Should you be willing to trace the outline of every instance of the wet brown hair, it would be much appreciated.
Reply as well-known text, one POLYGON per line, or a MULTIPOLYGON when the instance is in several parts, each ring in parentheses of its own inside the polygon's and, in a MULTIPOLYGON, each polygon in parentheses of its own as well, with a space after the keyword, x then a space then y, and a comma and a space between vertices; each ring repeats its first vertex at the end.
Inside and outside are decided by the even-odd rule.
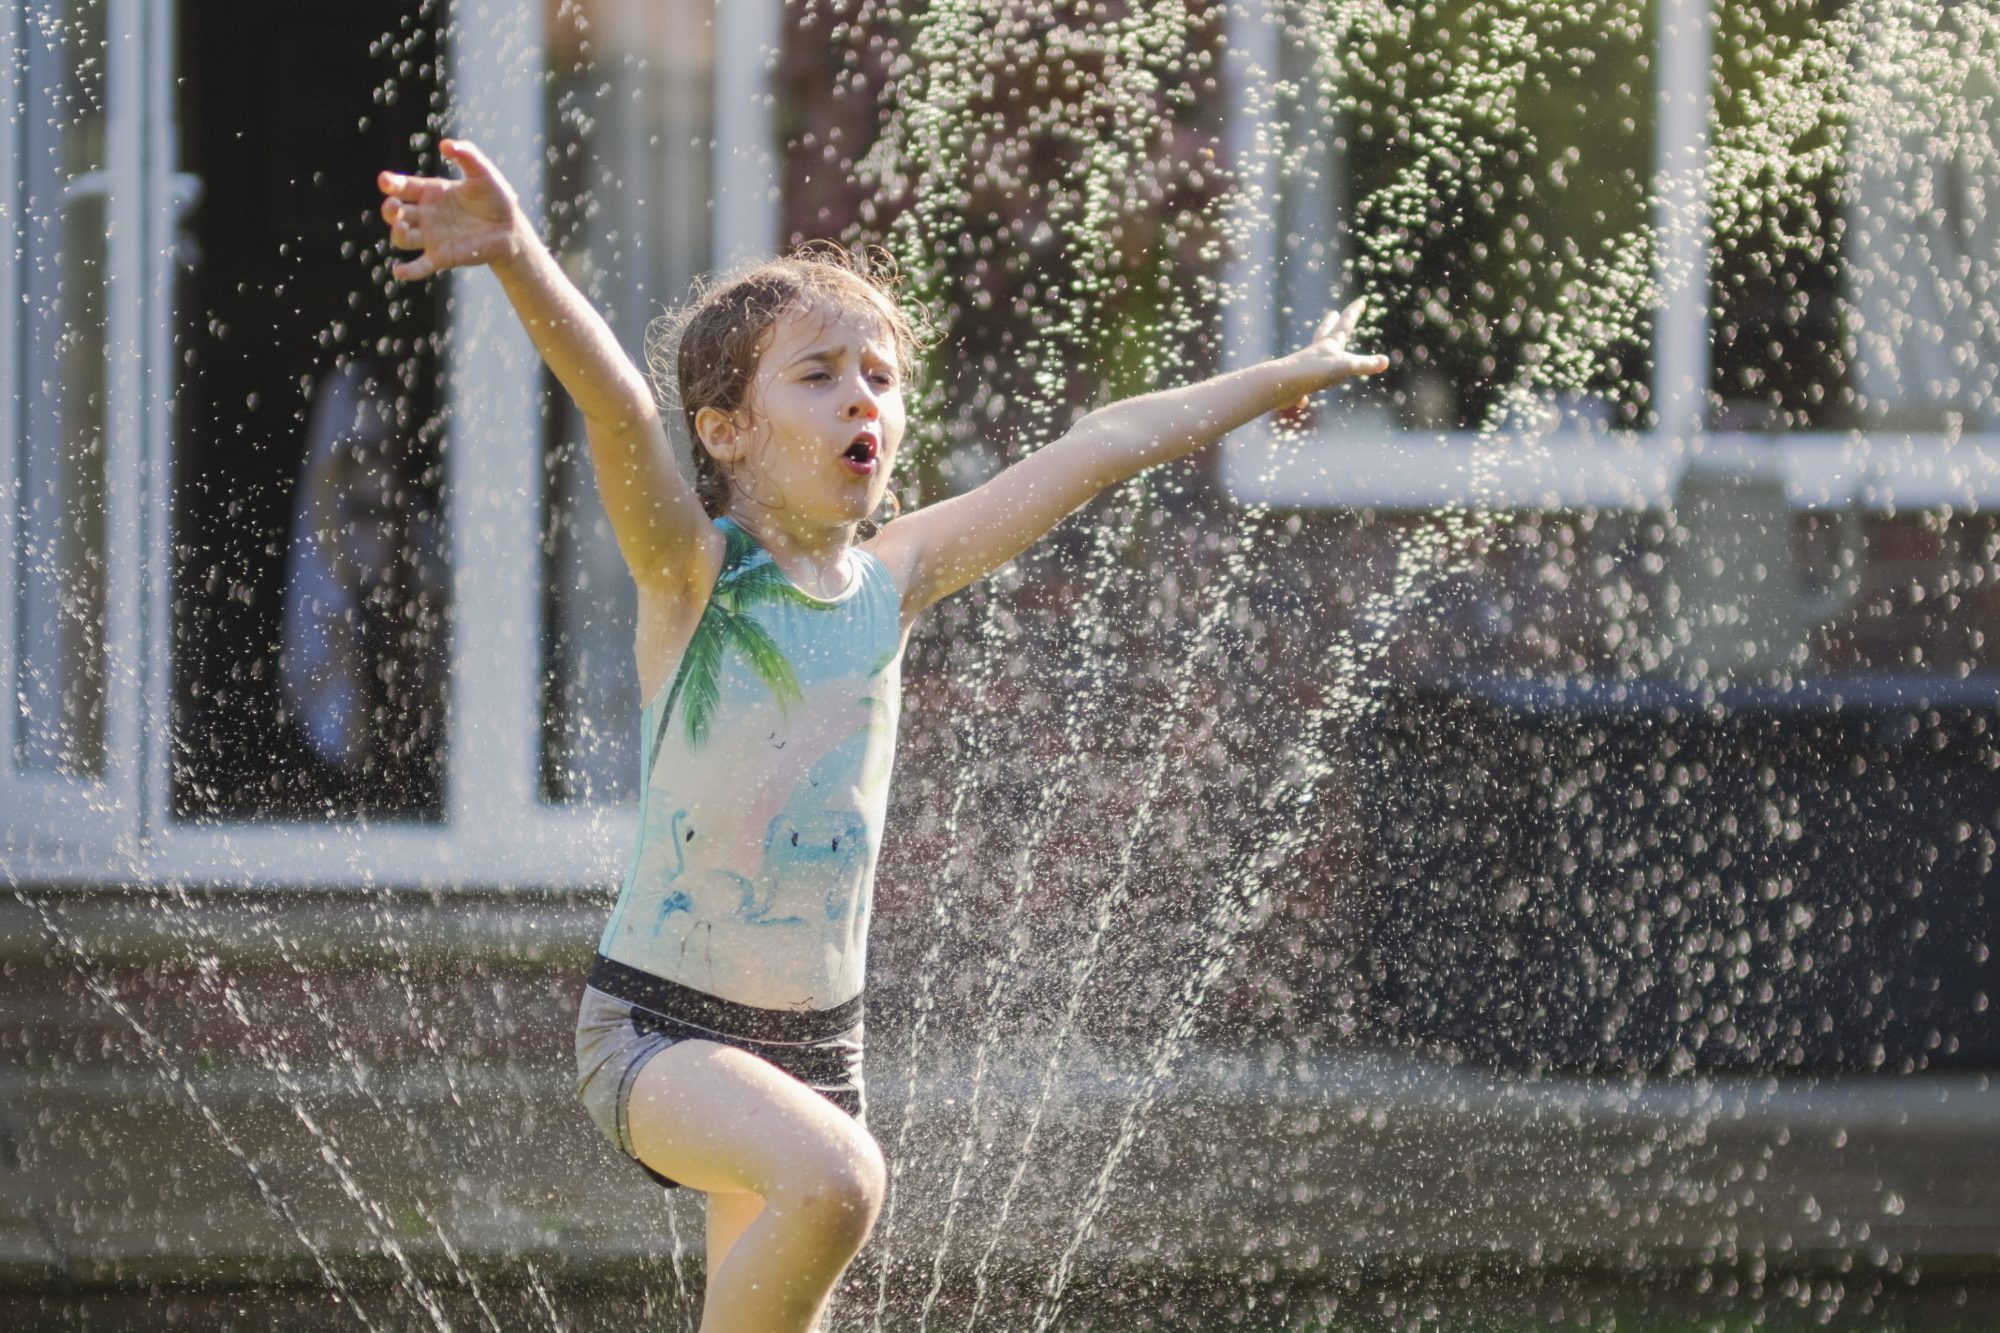
POLYGON ((646 362, 656 392, 669 411, 678 410, 688 432, 699 500, 712 519, 726 513, 731 493, 728 473, 709 453, 694 425, 700 410, 709 406, 733 416, 745 410, 759 359, 778 320, 784 315, 819 309, 862 314, 879 320, 893 347, 900 381, 909 384, 927 331, 900 305, 895 294, 900 278, 886 250, 850 250, 830 242, 810 242, 781 257, 753 262, 699 281, 687 304, 653 322, 646 339, 646 362))

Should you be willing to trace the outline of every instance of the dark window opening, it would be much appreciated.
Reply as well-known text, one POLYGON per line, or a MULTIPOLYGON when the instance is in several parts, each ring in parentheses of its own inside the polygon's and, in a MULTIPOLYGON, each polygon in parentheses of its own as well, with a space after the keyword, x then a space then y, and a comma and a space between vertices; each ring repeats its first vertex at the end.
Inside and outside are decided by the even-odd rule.
POLYGON ((437 337, 444 309, 442 284, 397 287, 387 276, 374 176, 382 166, 437 171, 430 120, 441 100, 435 15, 392 0, 328 0, 272 6, 255 0, 184 0, 179 15, 181 166, 201 183, 186 224, 175 353, 178 372, 172 502, 173 810, 180 818, 442 816, 448 611, 442 515, 437 337))

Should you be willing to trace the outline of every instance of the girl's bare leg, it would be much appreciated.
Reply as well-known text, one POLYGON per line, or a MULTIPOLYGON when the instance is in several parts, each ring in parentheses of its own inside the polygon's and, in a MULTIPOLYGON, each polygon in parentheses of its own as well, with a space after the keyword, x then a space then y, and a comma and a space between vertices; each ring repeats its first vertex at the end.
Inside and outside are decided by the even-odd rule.
MULTIPOLYGON (((812 1090, 755 1056, 713 1043, 689 1040, 670 1047, 649 1060, 634 1083, 626 1120, 633 1148, 645 1164, 689 1187, 717 1195, 754 1195, 762 1205, 710 1270, 701 1333, 804 1333, 813 1328, 837 1279, 868 1236, 881 1205, 887 1177, 880 1150, 865 1129, 812 1090)), ((724 1222, 741 1218, 749 1209, 732 1202, 723 1204, 724 1222)))
POLYGON ((712 1273, 719 1268, 736 1242, 762 1211, 764 1201, 755 1194, 712 1192, 706 1196, 706 1235, 707 1269, 712 1273))

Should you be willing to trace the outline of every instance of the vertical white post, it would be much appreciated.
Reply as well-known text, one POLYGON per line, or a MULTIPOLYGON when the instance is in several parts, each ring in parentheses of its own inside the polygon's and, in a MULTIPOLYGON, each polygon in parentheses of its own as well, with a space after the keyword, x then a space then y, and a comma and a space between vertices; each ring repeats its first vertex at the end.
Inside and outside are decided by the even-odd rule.
MULTIPOLYGON (((495 280, 485 271, 451 275, 446 364, 445 504, 452 573, 450 720, 446 757, 447 816, 470 851, 478 847, 481 829, 511 828, 535 809, 540 747, 540 564, 542 405, 540 362, 495 280)), ((478 142, 518 189, 531 217, 540 215, 544 52, 543 7, 510 0, 459 0, 452 11, 448 67, 454 131, 478 142)))
MULTIPOLYGON (((11 317, 0 320, 0 793, 8 796, 5 812, 0 812, 0 851, 8 848, 10 830, 23 804, 8 790, 13 771, 18 587, 18 515, 22 486, 18 474, 24 424, 20 379, 21 353, 20 321, 11 317)), ((20 251, 25 223, 20 145, 26 15, 21 5, 0 5, 0 127, 0 266, 0 308, 11 313, 21 309, 20 251)))
POLYGON ((141 666, 143 707, 140 718, 138 837, 143 848, 167 825, 171 805, 172 647, 171 553, 175 370, 171 351, 178 324, 175 298, 181 261, 179 248, 181 215, 194 196, 181 193, 195 183, 179 174, 176 80, 175 0, 148 0, 144 108, 146 123, 144 198, 146 218, 146 389, 142 398, 145 427, 141 536, 142 577, 139 584, 144 620, 141 666))
POLYGON ((106 201, 106 312, 107 400, 105 416, 105 781, 108 788, 102 806, 113 837, 137 831, 144 695, 142 676, 145 439, 149 417, 147 361, 150 274, 154 265, 146 244, 150 196, 145 188, 150 115, 148 67, 151 30, 148 0, 115 0, 107 13, 107 136, 105 166, 111 184, 106 201))
MULTIPOLYGON (((8 112, 0 136, 0 233, 9 243, 0 256, 0 300, 18 313, 24 301, 49 300, 46 285, 64 229, 61 210, 101 199, 104 399, 102 403, 103 545, 82 557, 100 563, 104 600, 105 714, 101 771, 91 777, 19 760, 17 689, 23 640, 33 633, 53 647, 60 669, 70 669, 47 608, 20 606, 28 492, 37 480, 69 489, 60 477, 63 446, 60 423, 45 409, 31 409, 25 396, 36 393, 25 362, 32 355, 43 373, 56 361, 36 338, 37 315, 9 319, 0 340, 0 511, 0 672, 7 704, 0 711, 0 849, 25 851, 38 847, 58 859, 123 868, 113 852, 130 849, 129 835, 136 829, 141 718, 141 465, 144 256, 142 198, 144 33, 136 0, 110 0, 103 9, 104 142, 99 166, 63 182, 49 169, 30 172, 28 127, 21 118, 46 114, 34 95, 66 78, 67 41, 83 47, 82 33, 65 30, 53 43, 39 42, 30 15, 17 5, 0 18, 0 52, 8 68, 0 78, 0 103, 8 112), (44 233, 27 216, 30 190, 51 227, 44 233), (41 296, 23 264, 44 266, 41 296)), ((72 321, 87 307, 85 291, 73 291, 55 308, 72 321)), ((90 131, 51 123, 54 136, 90 131)))
POLYGON ((1231 105, 1225 129, 1225 147, 1237 194, 1229 213, 1238 239, 1225 264, 1224 368, 1235 368, 1264 360, 1275 352, 1278 267, 1275 156, 1266 146, 1267 138, 1281 129, 1270 121, 1274 113, 1269 88, 1279 75, 1281 30, 1269 0, 1241 0, 1228 6, 1224 29, 1225 75, 1231 105))
POLYGON ((1709 199, 1706 179, 1713 100, 1712 64, 1714 0, 1660 0, 1657 41, 1656 217, 1660 238, 1659 265, 1666 300, 1655 329, 1653 397, 1660 440, 1670 450, 1684 454, 1703 429, 1711 368, 1709 317, 1709 199))
POLYGON ((715 6, 715 67, 714 259, 717 267, 772 253, 783 240, 779 235, 780 180, 773 134, 773 96, 769 79, 780 49, 783 0, 718 0, 715 6))

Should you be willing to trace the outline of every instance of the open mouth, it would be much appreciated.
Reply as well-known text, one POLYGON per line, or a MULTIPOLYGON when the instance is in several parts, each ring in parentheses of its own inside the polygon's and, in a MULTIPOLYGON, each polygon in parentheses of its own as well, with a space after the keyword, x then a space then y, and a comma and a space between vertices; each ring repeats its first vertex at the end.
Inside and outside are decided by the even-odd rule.
POLYGON ((879 446, 877 442, 872 436, 864 434, 856 438, 843 453, 842 458, 849 467, 862 472, 872 471, 878 458, 879 446))

